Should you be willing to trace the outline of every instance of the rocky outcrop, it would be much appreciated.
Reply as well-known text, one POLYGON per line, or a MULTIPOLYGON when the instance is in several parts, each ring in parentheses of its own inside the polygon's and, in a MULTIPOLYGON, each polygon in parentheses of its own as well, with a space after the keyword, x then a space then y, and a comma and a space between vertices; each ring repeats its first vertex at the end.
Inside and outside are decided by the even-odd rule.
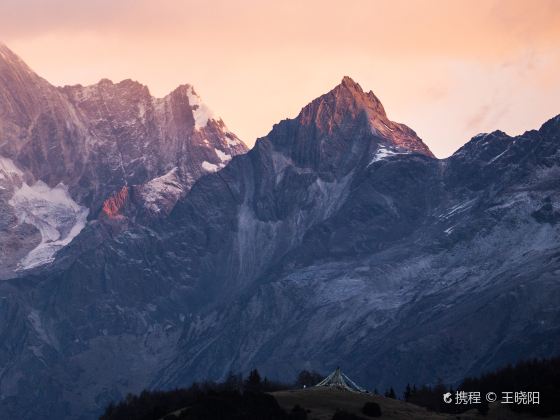
MULTIPOLYGON (((177 167, 176 175, 186 192, 199 177, 224 166, 231 157, 246 152, 246 147, 201 101, 191 85, 181 86, 164 98, 153 98, 146 87, 129 79, 116 84, 108 80, 102 80, 96 86, 65 86, 61 91, 89 124, 90 129, 96 140, 95 153, 98 158, 95 162, 97 175, 105 177, 96 181, 102 185, 115 184, 109 191, 118 191, 124 185, 141 185, 170 171, 177 167)), ((104 188, 101 198, 106 199, 108 189, 104 188)), ((91 182, 85 181, 87 187, 91 182)))

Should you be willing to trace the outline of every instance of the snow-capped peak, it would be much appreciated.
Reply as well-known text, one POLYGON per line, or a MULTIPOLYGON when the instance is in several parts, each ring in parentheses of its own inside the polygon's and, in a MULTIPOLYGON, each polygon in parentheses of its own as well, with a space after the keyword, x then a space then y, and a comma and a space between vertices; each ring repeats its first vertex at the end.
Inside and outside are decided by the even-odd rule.
POLYGON ((188 86, 187 91, 186 90, 189 103, 192 108, 193 115, 195 122, 195 129, 198 130, 207 126, 208 120, 214 120, 216 119, 213 112, 207 105, 203 103, 200 97, 194 90, 192 86, 188 86))

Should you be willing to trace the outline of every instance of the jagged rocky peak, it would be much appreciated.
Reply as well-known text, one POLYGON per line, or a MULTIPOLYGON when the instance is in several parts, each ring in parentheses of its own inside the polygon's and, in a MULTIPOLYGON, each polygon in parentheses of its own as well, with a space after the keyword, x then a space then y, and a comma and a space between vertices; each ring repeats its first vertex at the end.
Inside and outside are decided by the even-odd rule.
POLYGON ((414 131, 405 125, 390 121, 381 102, 372 91, 365 92, 360 85, 348 76, 344 76, 340 84, 326 94, 316 99, 302 110, 299 117, 302 124, 313 124, 321 130, 327 133, 332 133, 340 129, 346 130, 359 128, 365 131, 369 131, 375 136, 384 140, 387 145, 405 149, 409 151, 421 153, 433 157, 432 153, 414 131))
POLYGON ((534 161, 537 165, 556 166, 555 160, 559 153, 560 129, 560 115, 547 120, 538 130, 531 130, 513 137, 500 130, 496 130, 489 133, 480 133, 475 136, 452 155, 449 159, 458 161, 490 171, 498 167, 505 169, 510 162, 523 158, 527 162, 534 161))
POLYGON ((213 130, 218 130, 224 132, 229 132, 229 130, 221 118, 216 115, 204 102, 193 86, 189 84, 184 84, 179 86, 162 100, 162 104, 175 107, 182 107, 188 110, 184 115, 192 115, 188 122, 193 131, 200 132, 206 129, 213 130))
POLYGON ((388 119, 384 107, 373 92, 364 92, 360 85, 346 75, 340 83, 330 91, 314 100, 303 108, 295 119, 283 121, 275 126, 265 139, 273 144, 274 148, 290 158, 299 166, 313 167, 322 173, 346 174, 358 165, 364 165, 388 156, 416 153, 431 157, 435 157, 414 131, 405 125, 393 122, 388 119))
POLYGON ((362 90, 361 86, 355 82, 348 76, 344 76, 340 84, 326 94, 313 101, 303 109, 300 116, 302 124, 313 124, 322 129, 330 132, 339 125, 347 121, 353 121, 365 115, 370 119, 380 118, 386 119, 385 111, 380 101, 372 92, 366 93, 362 90))
POLYGON ((116 83, 107 78, 103 78, 96 84, 87 86, 77 85, 62 86, 61 90, 74 102, 80 103, 95 100, 101 98, 105 99, 109 97, 117 96, 118 99, 123 100, 136 99, 141 96, 149 97, 150 93, 148 87, 138 82, 131 79, 126 79, 116 83))
MULTIPOLYGON (((119 144, 118 153, 122 162, 117 168, 123 166, 125 174, 118 185, 110 191, 110 195, 102 206, 102 213, 109 217, 120 215, 123 209, 130 206, 131 200, 146 207, 150 213, 165 214, 170 205, 170 199, 176 199, 183 193, 202 175, 220 169, 235 155, 245 153, 247 149, 243 142, 204 104, 192 85, 188 84, 181 85, 161 99, 152 96, 147 86, 130 79, 115 83, 108 79, 103 79, 96 84, 89 86, 67 86, 61 89, 92 125, 93 132, 100 140, 100 144, 119 144), (163 194, 149 194, 150 200, 143 203, 145 189, 143 185, 169 173, 172 168, 173 182, 178 182, 182 188, 173 188, 173 195, 166 190, 163 194), (122 187, 126 182, 130 187, 130 193, 122 201, 121 206, 113 206, 114 197, 119 197, 122 187), (154 206, 161 201, 162 209, 155 210, 154 206)), ((150 191, 163 183, 151 183, 150 191)))

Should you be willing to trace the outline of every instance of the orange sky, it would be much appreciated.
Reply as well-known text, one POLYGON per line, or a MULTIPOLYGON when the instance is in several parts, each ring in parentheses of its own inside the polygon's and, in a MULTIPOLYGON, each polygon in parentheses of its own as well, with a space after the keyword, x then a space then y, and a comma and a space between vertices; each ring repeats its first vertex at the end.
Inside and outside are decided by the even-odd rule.
POLYGON ((294 0, 275 1, 253 0, 98 0, 89 2, 74 0, 1 0, 0 5, 0 38, 38 73, 54 84, 93 83, 104 77, 117 81, 129 77, 148 85, 155 96, 163 96, 179 84, 191 83, 209 106, 249 145, 269 131, 274 123, 297 114, 302 106, 339 83, 343 75, 349 75, 367 90, 373 90, 383 103, 391 119, 412 126, 439 157, 448 156, 476 133, 498 129, 514 134, 538 127, 547 119, 560 113, 560 0, 507 1, 349 0, 342 1, 294 0))

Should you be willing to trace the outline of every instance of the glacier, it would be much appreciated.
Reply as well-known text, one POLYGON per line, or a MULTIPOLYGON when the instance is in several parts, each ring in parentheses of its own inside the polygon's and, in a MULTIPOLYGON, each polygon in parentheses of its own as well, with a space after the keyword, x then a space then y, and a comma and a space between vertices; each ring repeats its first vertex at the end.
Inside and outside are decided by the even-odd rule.
POLYGON ((52 188, 40 180, 30 186, 24 182, 20 187, 15 189, 14 195, 8 203, 14 208, 19 224, 27 223, 36 227, 41 232, 41 242, 26 255, 19 263, 19 270, 25 270, 37 267, 53 261, 57 251, 71 242, 86 225, 89 212, 87 208, 79 205, 70 197, 67 187, 61 183, 52 188))

